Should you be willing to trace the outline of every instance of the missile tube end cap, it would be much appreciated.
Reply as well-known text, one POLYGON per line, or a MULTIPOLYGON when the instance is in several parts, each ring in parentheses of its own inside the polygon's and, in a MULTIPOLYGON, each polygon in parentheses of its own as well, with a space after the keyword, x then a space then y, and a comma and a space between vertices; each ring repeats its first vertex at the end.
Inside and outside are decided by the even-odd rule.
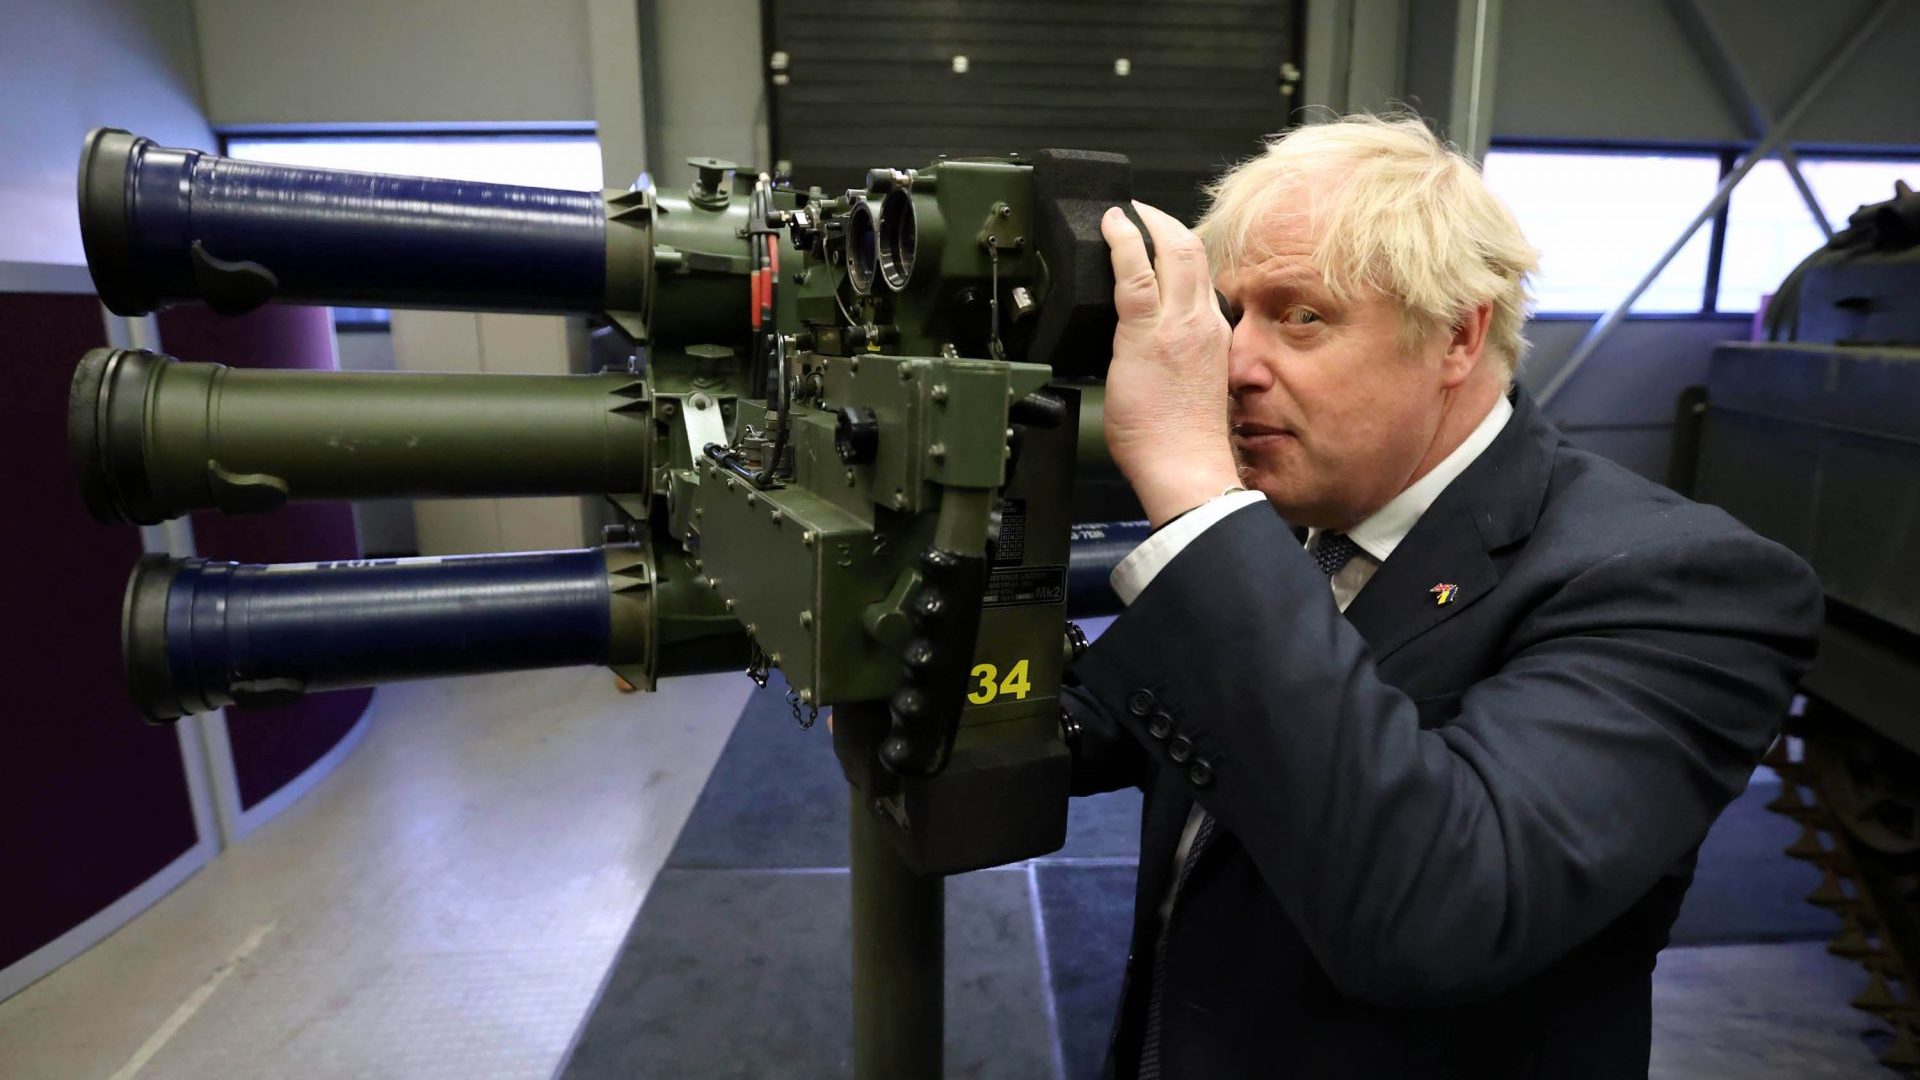
POLYGON ((172 721, 199 710, 183 701, 174 680, 169 655, 167 616, 170 595, 184 562, 163 555, 151 554, 140 557, 129 580, 123 603, 122 649, 130 698, 142 715, 152 722, 172 721))
POLYGON ((84 252, 97 291, 103 303, 116 315, 134 317, 149 314, 158 307, 159 300, 140 287, 132 246, 132 169, 137 156, 152 141, 117 128, 95 128, 86 136, 78 172, 79 212, 84 252))
POLYGON ((146 404, 156 367, 170 362, 169 358, 143 350, 96 348, 82 356, 70 387, 68 418, 68 444, 84 503, 95 519, 104 523, 159 524, 163 519, 147 476, 144 431, 146 404))

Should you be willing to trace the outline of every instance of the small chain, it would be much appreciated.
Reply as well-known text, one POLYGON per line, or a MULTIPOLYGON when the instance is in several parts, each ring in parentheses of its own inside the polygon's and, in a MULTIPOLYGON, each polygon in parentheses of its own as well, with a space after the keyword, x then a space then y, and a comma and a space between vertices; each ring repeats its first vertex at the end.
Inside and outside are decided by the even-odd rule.
POLYGON ((804 730, 812 728, 817 720, 819 711, 817 706, 808 705, 805 714, 802 713, 802 702, 797 693, 790 688, 786 696, 796 723, 804 730))

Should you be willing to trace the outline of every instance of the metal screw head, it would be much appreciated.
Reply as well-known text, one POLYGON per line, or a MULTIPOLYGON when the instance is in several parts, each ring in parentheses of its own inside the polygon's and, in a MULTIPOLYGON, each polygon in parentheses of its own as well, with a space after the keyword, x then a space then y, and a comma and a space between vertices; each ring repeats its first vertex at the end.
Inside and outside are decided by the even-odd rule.
POLYGON ((753 623, 747 623, 745 627, 747 633, 751 636, 757 636, 757 626, 753 623))
POLYGON ((720 589, 721 583, 717 577, 709 577, 706 579, 709 588, 716 591, 720 589))
POLYGON ((731 612, 735 610, 736 604, 732 598, 728 598, 724 600, 724 611, 731 612))
POLYGON ((946 457, 947 451, 943 443, 935 443, 930 446, 928 452, 931 459, 935 461, 942 461, 946 457))
POLYGON ((746 495, 746 502, 749 507, 757 505, 759 498, 754 492, 748 491, 746 495))
POLYGON ((678 414, 678 406, 676 402, 670 400, 663 403, 661 413, 663 417, 670 418, 678 414))
POLYGON ((735 489, 737 485, 737 481, 731 477, 727 477, 725 480, 725 485, 727 490, 731 491, 735 489))
POLYGON ((945 384, 935 384, 930 391, 930 399, 937 404, 944 404, 948 399, 949 393, 945 384))
POLYGON ((904 508, 907 500, 903 491, 896 491, 893 496, 891 501, 893 508, 904 508))
POLYGON ((816 540, 817 534, 812 530, 806 530, 802 532, 801 541, 803 547, 812 547, 816 540))
POLYGON ((775 509, 770 512, 769 516, 771 523, 777 526, 781 524, 784 518, 781 510, 775 509))
POLYGON ((800 625, 804 629, 812 628, 813 620, 812 612, 804 610, 799 613, 798 617, 800 625))
POLYGON ((802 704, 811 704, 813 700, 813 696, 811 691, 807 689, 802 689, 799 693, 799 699, 802 704))

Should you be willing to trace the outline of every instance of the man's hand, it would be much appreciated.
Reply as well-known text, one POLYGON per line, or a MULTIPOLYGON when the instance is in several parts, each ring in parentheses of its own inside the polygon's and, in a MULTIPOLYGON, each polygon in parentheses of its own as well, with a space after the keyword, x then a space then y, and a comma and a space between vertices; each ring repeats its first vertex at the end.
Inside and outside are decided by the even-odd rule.
POLYGON ((1217 306, 1203 246, 1179 221, 1147 205, 1133 204, 1151 234, 1157 260, 1150 264, 1140 232, 1117 206, 1102 218, 1102 232, 1111 249, 1118 320, 1106 389, 1105 434, 1114 463, 1130 483, 1155 528, 1239 483, 1230 440, 1228 363, 1231 329, 1217 306))

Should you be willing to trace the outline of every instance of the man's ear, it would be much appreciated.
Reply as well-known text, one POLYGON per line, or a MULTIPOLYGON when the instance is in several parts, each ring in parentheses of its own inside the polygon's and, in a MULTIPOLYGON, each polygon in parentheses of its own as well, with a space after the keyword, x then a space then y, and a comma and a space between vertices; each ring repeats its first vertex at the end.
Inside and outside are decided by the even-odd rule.
POLYGON ((1464 311, 1459 321, 1452 327, 1447 350, 1442 363, 1443 386, 1451 389, 1463 384, 1479 364, 1484 354, 1494 305, 1489 301, 1464 311))

